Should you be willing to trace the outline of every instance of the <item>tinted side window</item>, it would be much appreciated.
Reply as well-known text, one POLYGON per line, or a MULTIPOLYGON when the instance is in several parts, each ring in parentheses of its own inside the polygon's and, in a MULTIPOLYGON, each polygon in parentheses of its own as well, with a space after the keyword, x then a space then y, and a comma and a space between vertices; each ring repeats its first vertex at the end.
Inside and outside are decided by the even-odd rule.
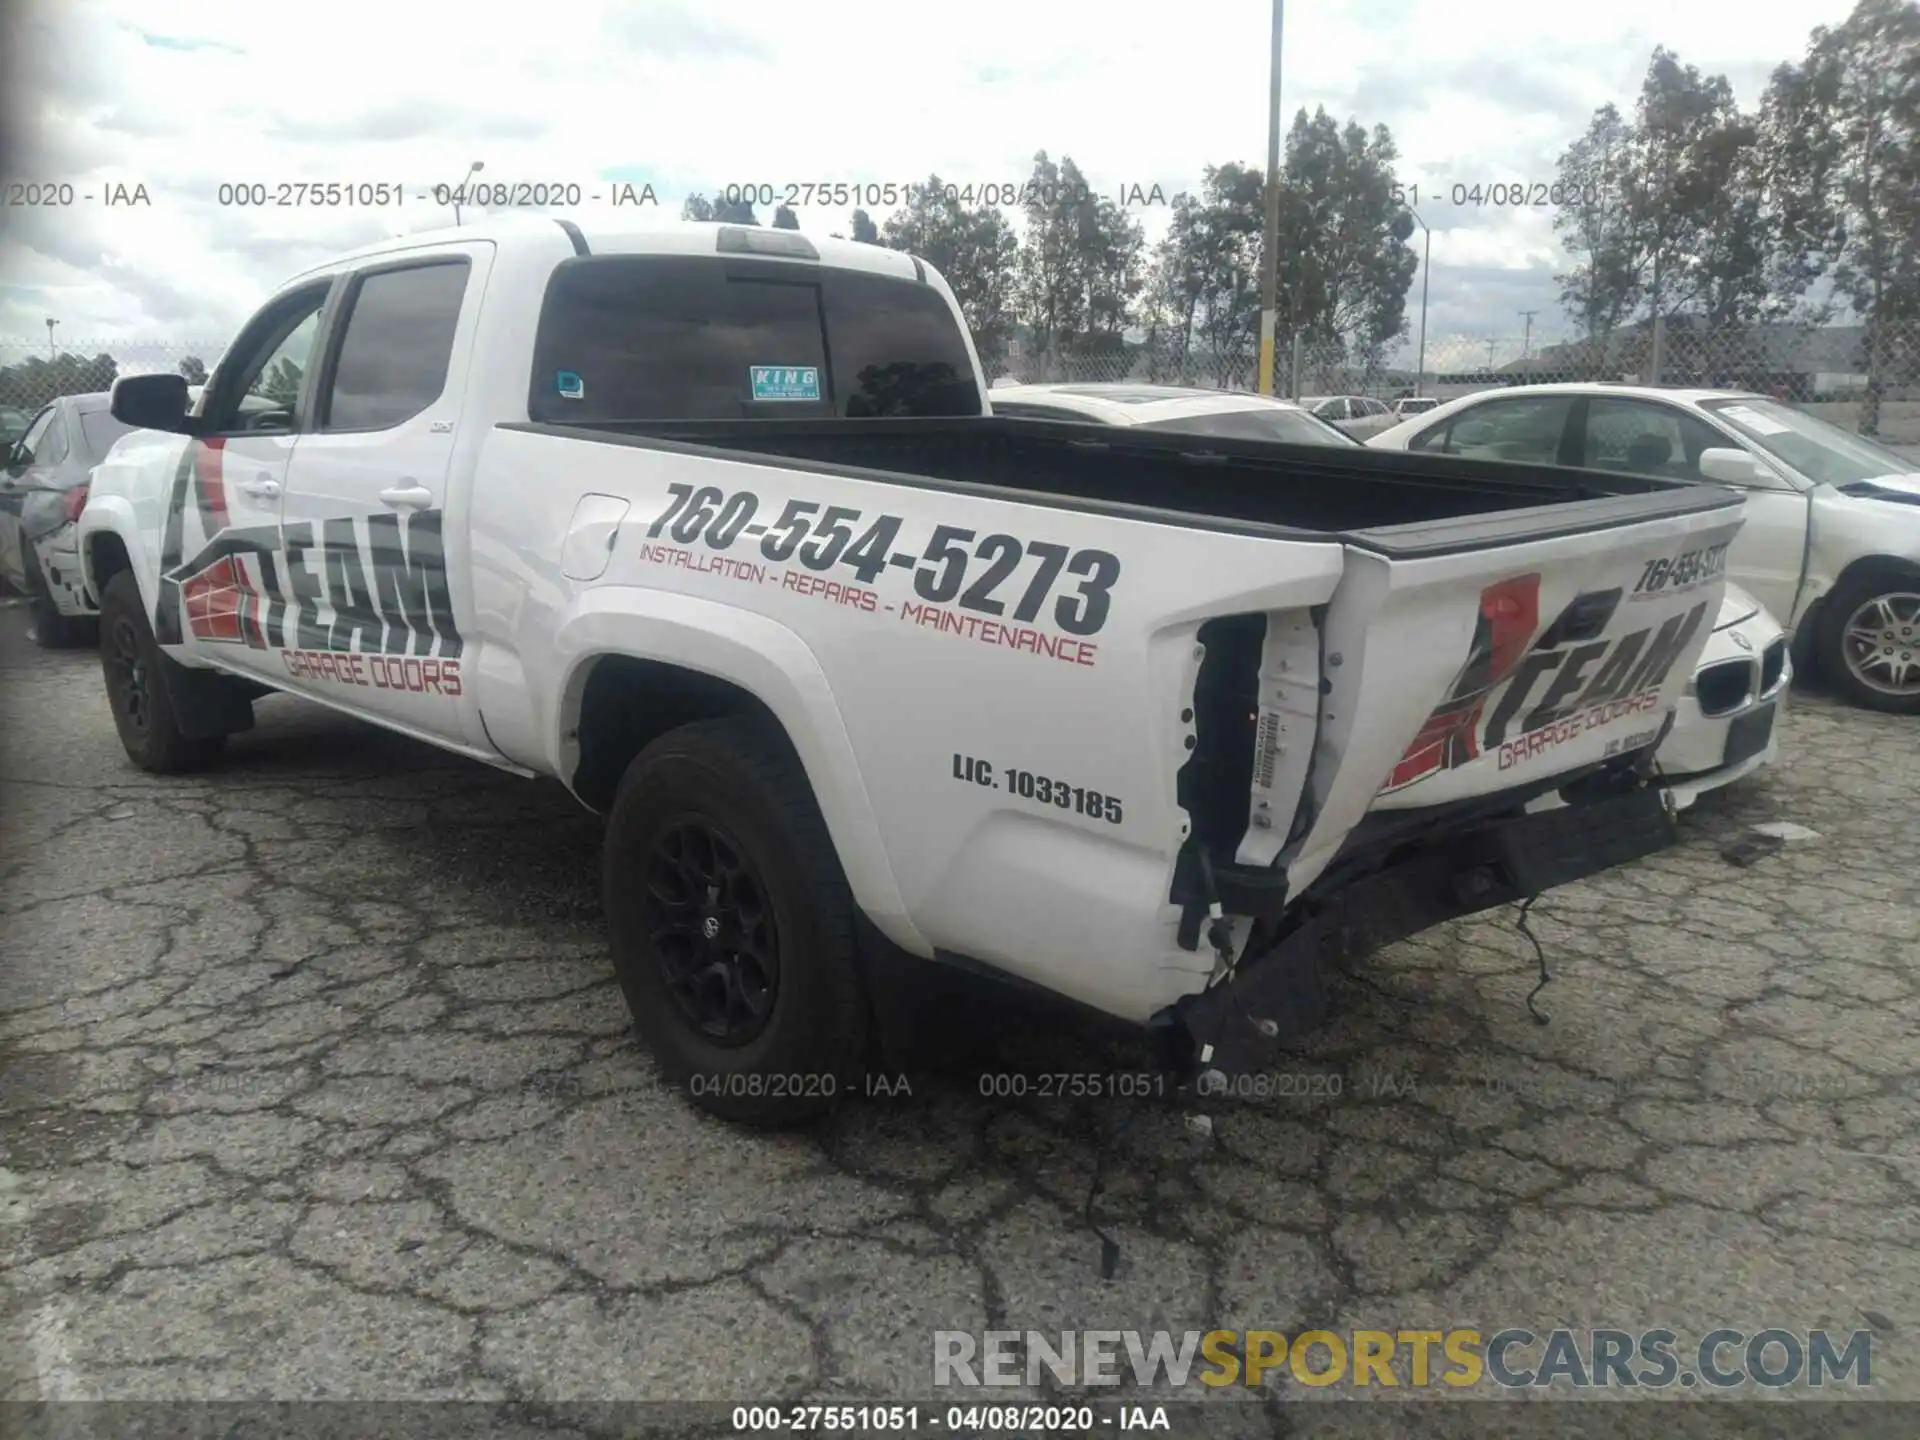
POLYGON ((56 465, 65 460, 69 452, 67 426, 56 411, 36 458, 42 465, 56 465))
POLYGON ((25 465, 36 460, 45 435, 54 418, 55 411, 49 407, 39 413, 20 440, 12 458, 15 465, 25 465))
POLYGON ((209 434, 233 433, 243 429, 261 433, 289 433, 293 428, 294 416, 330 283, 325 280, 274 300, 253 319, 222 359, 202 395, 201 416, 209 434))
POLYGON ((1590 402, 1585 429, 1583 463, 1588 467, 1675 478, 1704 479, 1697 466, 1702 451, 1725 443, 1710 426, 1669 406, 1615 397, 1597 397, 1590 402))
POLYGON ((469 277, 469 263, 463 259, 372 273, 359 280, 348 298, 345 326, 328 386, 319 403, 319 428, 333 430, 376 430, 390 428, 418 415, 439 399, 445 388, 455 334, 469 277))
POLYGON ((1568 395, 1518 397, 1490 402, 1454 417, 1444 453, 1521 462, 1555 464, 1573 400, 1568 395))
POLYGON ((81 430, 88 450, 96 462, 103 459, 116 441, 129 432, 129 428, 113 418, 107 410, 85 412, 79 417, 81 430))
POLYGON ((716 257, 588 257, 563 263, 550 282, 537 335, 529 408, 533 418, 557 423, 837 415, 854 417, 977 414, 983 409, 959 328, 938 291, 917 282, 811 266, 728 261, 716 257))

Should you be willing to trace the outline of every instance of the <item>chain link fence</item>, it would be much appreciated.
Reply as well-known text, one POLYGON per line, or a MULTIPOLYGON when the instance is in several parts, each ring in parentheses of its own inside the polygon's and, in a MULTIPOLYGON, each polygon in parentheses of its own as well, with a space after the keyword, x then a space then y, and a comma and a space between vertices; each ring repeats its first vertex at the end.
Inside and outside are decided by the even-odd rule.
POLYGON ((158 372, 180 373, 192 384, 201 383, 226 346, 224 340, 203 343, 120 341, 79 342, 62 340, 56 343, 0 339, 0 435, 9 446, 20 437, 38 410, 57 397, 108 391, 117 376, 158 372))
MULTIPOLYGON (((1276 358, 1276 390, 1293 397, 1356 395, 1386 402, 1423 395, 1444 400, 1511 385, 1583 381, 1744 390, 1776 396, 1842 426, 1899 447, 1920 447, 1920 321, 1901 325, 1808 327, 1779 325, 1710 329, 1674 320, 1623 329, 1603 339, 1555 340, 1531 336, 1430 339, 1422 357, 1414 345, 1359 360, 1342 344, 1283 344, 1276 358)), ((1249 340, 1217 347, 1147 334, 1137 337, 1098 337, 1095 346, 1041 348, 1012 343, 989 365, 989 375, 1012 382, 1134 382, 1235 390, 1257 389, 1258 353, 1249 340)))
MULTIPOLYGON (((1415 344, 1356 361, 1349 346, 1284 343, 1276 359, 1276 388, 1293 396, 1359 395, 1387 402, 1417 395, 1448 399, 1503 386, 1578 380, 1740 389, 1775 395, 1842 426, 1901 448, 1920 447, 1920 320, 1902 325, 1805 327, 1780 325, 1710 329, 1675 320, 1625 328, 1603 339, 1556 340, 1530 336, 1430 339, 1422 358, 1415 344)), ((1127 381, 1235 390, 1257 389, 1258 353, 1251 341, 1183 344, 1148 332, 1047 349, 1012 342, 987 362, 990 377, 1024 383, 1127 381)), ((57 396, 107 390, 117 375, 173 371, 198 384, 225 348, 225 342, 39 342, 0 339, 0 435, 10 445, 40 408, 57 396)))

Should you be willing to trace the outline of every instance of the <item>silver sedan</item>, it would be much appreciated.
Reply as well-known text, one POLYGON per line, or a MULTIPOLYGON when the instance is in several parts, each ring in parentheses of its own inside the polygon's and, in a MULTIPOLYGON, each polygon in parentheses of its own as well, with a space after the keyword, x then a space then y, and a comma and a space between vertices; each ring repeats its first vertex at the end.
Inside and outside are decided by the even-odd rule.
POLYGON ((36 643, 49 649, 84 641, 97 613, 84 585, 75 538, 75 523, 85 503, 91 472, 128 428, 112 418, 108 410, 109 396, 104 392, 56 398, 33 416, 24 433, 8 452, 4 476, 0 476, 0 577, 30 601, 36 643))

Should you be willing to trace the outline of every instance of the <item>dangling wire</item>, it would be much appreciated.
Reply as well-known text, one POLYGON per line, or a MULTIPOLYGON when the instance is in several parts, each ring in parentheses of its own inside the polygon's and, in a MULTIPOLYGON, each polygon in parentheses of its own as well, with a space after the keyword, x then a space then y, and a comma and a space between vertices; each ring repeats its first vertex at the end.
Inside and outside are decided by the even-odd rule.
POLYGON ((1101 1274, 1103 1279, 1110 1280, 1114 1278, 1121 1253, 1118 1242, 1093 1217, 1093 1205, 1101 1190, 1106 1159, 1130 1127, 1137 1111, 1130 1107, 1117 1127, 1097 1148, 1093 1174, 1083 1211, 1084 1222, 1101 1240, 1101 1274))
POLYGON ((1530 926, 1530 910, 1539 897, 1536 893, 1519 904, 1516 927, 1532 944, 1537 959, 1539 980, 1526 997, 1526 1006, 1537 1024, 1546 1025, 1550 1019, 1535 1006, 1535 998, 1551 980, 1543 947, 1539 939, 1530 926))

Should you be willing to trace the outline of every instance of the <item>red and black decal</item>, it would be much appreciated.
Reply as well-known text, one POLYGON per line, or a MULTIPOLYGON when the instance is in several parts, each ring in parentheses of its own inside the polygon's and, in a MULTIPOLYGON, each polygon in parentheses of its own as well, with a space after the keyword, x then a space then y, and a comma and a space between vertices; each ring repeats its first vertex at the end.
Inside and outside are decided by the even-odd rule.
POLYGON ((229 521, 224 479, 224 437, 212 437, 193 447, 195 455, 196 502, 209 536, 226 527, 229 521))
POLYGON ((156 640, 164 646, 182 643, 181 617, 182 595, 176 572, 182 561, 187 503, 190 489, 200 521, 203 541, 210 541, 229 526, 223 471, 225 437, 215 437, 204 440, 189 440, 182 455, 171 486, 160 560, 161 577, 154 625, 156 640))
POLYGON ((260 594, 254 590, 238 556, 229 556, 182 583, 181 592, 188 631, 198 640, 246 643, 255 648, 265 648, 259 621, 260 594))
POLYGON ((1458 768, 1480 755, 1478 732, 1487 695, 1517 665, 1537 627, 1540 575, 1532 573, 1490 585, 1482 592, 1468 659, 1449 691, 1448 697, 1429 717, 1393 771, 1385 788, 1393 791, 1440 770, 1458 768))
POLYGON ((1600 638, 1622 605, 1622 588, 1577 594, 1529 648, 1528 641, 1538 626, 1538 574, 1497 583, 1483 591, 1469 656, 1447 697, 1427 719, 1382 789, 1396 791, 1441 771, 1455 769, 1502 745, 1518 718, 1518 735, 1525 736, 1594 708, 1659 690, 1705 620, 1706 603, 1667 619, 1656 632, 1650 626, 1610 640, 1600 638), (1490 714, 1484 713, 1493 690, 1505 686, 1490 714))
POLYGON ((154 631, 161 644, 178 645, 189 633, 196 641, 241 644, 253 649, 290 648, 312 652, 459 657, 464 645, 453 618, 442 533, 442 511, 427 510, 403 518, 391 512, 235 528, 230 525, 222 468, 223 440, 190 442, 174 478, 162 547, 162 570, 154 631), (190 559, 183 559, 189 492, 204 543, 190 559))

